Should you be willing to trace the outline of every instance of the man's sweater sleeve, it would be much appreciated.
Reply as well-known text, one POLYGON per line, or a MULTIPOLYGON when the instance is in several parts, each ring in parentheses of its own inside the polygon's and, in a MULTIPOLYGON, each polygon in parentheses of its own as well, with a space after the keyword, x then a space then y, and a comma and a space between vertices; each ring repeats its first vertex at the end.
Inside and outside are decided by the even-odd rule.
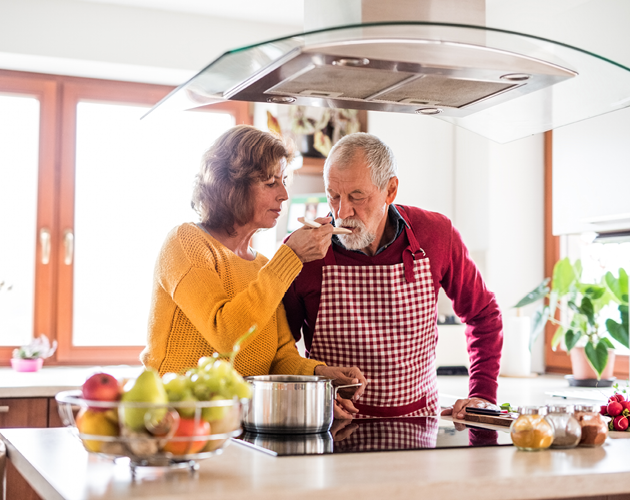
POLYGON ((295 342, 291 334, 284 309, 281 303, 277 311, 278 333, 278 349, 270 370, 271 374, 288 374, 313 375, 315 367, 319 365, 325 365, 325 363, 315 360, 307 359, 302 357, 297 350, 295 342))
POLYGON ((459 232, 451 225, 450 250, 450 262, 441 282, 447 296, 452 300, 455 314, 467 325, 466 331, 467 345, 470 360, 469 397, 479 397, 496 403, 497 387, 497 378, 499 374, 503 334, 501 313, 493 293, 488 290, 476 265, 472 260, 459 232))

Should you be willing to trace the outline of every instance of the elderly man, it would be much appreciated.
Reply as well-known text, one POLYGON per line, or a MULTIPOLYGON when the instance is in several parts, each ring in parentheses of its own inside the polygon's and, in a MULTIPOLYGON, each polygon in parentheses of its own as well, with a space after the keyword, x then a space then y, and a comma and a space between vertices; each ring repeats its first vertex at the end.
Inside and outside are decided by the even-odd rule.
POLYGON ((358 133, 343 137, 330 152, 324 168, 325 187, 335 226, 349 229, 351 234, 335 236, 325 258, 307 263, 284 297, 284 303, 292 333, 298 341, 303 333, 308 356, 334 366, 358 366, 370 381, 361 399, 355 404, 360 416, 392 417, 434 415, 438 413, 438 402, 435 357, 437 338, 437 296, 441 286, 452 301, 455 312, 467 326, 466 333, 470 364, 469 396, 443 412, 463 419, 465 406, 485 407, 495 404, 502 342, 502 319, 494 294, 487 289, 458 232, 446 216, 411 206, 394 205, 398 184, 395 160, 390 148, 373 135, 358 133))

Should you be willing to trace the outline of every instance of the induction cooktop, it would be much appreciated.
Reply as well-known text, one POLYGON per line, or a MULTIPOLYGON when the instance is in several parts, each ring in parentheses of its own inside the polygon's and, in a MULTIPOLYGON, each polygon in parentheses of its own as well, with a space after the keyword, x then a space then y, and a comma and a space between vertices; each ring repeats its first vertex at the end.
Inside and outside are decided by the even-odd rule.
POLYGON ((512 442, 508 430, 498 431, 444 420, 439 417, 409 417, 407 418, 363 418, 351 420, 334 421, 330 432, 315 434, 289 435, 269 434, 246 432, 234 441, 242 445, 247 446, 274 456, 318 455, 326 454, 415 450, 446 448, 459 448, 497 446, 511 446, 512 442))

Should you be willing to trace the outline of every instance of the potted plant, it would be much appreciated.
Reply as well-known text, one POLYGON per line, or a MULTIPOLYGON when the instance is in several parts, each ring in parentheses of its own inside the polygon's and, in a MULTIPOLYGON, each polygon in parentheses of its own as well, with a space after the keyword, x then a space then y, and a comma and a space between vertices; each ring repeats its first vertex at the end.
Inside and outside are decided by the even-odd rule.
MULTIPOLYGON (((543 306, 535 315, 532 336, 532 343, 542 330, 548 321, 556 327, 551 343, 554 351, 562 341, 571 357, 575 380, 581 380, 590 377, 576 372, 582 348, 587 364, 594 370, 597 380, 601 379, 610 359, 614 356, 612 339, 629 348, 628 305, 628 274, 623 268, 619 269, 617 278, 609 271, 598 283, 585 283, 582 278, 582 267, 580 259, 573 264, 566 258, 557 262, 553 271, 553 279, 547 278, 538 286, 517 303, 515 307, 521 307, 545 299, 543 306), (602 313, 610 309, 609 305, 615 307, 619 314, 619 320, 608 318, 602 313), (559 304, 565 304, 566 310, 559 321, 556 317, 556 311, 559 304)), ((612 374, 613 362, 609 367, 610 378, 612 374)))
POLYGON ((38 337, 33 339, 30 344, 14 349, 11 364, 15 371, 24 372, 32 372, 37 371, 43 366, 43 360, 53 355, 57 347, 57 341, 53 341, 52 347, 47 336, 43 334, 38 337))

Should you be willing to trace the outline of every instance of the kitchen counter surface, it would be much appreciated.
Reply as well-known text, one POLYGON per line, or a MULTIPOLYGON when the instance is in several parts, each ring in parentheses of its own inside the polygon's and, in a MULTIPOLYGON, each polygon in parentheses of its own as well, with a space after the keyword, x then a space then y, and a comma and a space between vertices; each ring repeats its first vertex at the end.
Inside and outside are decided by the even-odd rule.
MULTIPOLYGON (((142 371, 142 366, 115 365, 117 366, 93 366, 43 367, 40 371, 31 373, 19 373, 8 367, 0 367, 0 398, 25 397, 54 397, 59 391, 78 389, 89 376, 100 371, 109 373, 120 379, 127 378, 134 378, 142 371)), ((562 375, 545 375, 531 378, 515 378, 499 377, 498 403, 508 402, 513 405, 540 405, 562 402, 566 400, 587 401, 605 401, 612 392, 612 388, 570 388, 562 375), (566 396, 557 397, 562 394, 566 396)), ((438 381, 438 388, 440 395, 440 405, 445 406, 451 405, 458 397, 466 397, 468 390, 468 377, 460 376, 439 376, 438 381)))
POLYGON ((65 390, 79 389, 85 380, 93 374, 102 371, 109 373, 120 379, 127 378, 136 378, 143 367, 139 366, 116 365, 118 366, 87 366, 49 367, 45 366, 37 372, 17 372, 9 367, 0 367, 0 398, 49 397, 53 397, 59 392, 65 390))
POLYGON ((459 498, 464 497, 468 500, 568 498, 627 494, 630 481, 630 439, 609 439, 603 447, 523 452, 511 447, 426 450, 296 457, 273 457, 235 443, 228 446, 223 454, 200 461, 200 471, 140 472, 134 480, 124 459, 117 463, 88 454, 67 429, 9 429, 1 431, 11 460, 44 500, 115 499, 140 498, 190 500, 205 498, 278 500, 287 499, 356 499, 459 498))

